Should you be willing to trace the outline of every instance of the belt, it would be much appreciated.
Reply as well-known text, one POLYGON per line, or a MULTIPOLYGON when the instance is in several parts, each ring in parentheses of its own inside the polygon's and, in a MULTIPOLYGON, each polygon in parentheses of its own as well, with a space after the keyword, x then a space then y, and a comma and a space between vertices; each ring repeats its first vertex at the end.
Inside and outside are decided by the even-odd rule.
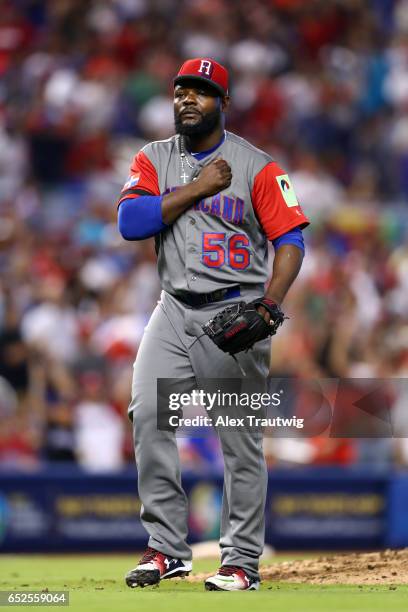
POLYGON ((199 307, 204 305, 213 303, 240 296, 241 294, 240 286, 238 285, 229 288, 216 290, 210 293, 202 294, 195 294, 186 292, 184 293, 180 293, 172 296, 174 297, 187 305, 191 307, 199 307))

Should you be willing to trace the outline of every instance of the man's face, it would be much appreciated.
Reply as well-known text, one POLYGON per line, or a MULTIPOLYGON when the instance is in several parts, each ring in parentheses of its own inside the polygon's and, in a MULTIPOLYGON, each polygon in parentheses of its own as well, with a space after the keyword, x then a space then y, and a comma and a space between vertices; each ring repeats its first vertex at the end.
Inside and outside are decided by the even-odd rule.
POLYGON ((174 93, 174 112, 176 132, 183 135, 190 136, 206 135, 210 133, 221 124, 223 111, 226 107, 227 103, 227 97, 221 98, 214 88, 203 83, 192 80, 187 80, 180 84, 175 86, 174 93))

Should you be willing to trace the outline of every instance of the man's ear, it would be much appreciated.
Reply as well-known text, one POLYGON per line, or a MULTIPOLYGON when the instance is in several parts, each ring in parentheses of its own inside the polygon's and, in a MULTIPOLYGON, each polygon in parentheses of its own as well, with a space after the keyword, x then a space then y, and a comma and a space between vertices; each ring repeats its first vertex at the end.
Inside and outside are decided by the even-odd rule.
POLYGON ((222 112, 226 112, 228 110, 230 102, 230 96, 228 95, 226 95, 221 98, 221 108, 222 112))

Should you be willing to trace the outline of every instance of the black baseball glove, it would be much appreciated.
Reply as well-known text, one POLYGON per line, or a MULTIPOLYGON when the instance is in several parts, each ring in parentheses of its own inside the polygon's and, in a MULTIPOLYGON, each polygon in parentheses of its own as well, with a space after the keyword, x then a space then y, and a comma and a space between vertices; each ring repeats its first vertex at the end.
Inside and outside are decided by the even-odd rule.
POLYGON ((205 334, 209 336, 218 347, 225 352, 233 355, 239 352, 249 350, 257 342, 275 334, 278 328, 283 322, 285 317, 279 306, 273 301, 266 298, 260 298, 249 303, 241 302, 228 306, 219 312, 214 318, 209 320, 202 328, 205 334), (256 309, 262 305, 270 314, 270 323, 268 324, 263 317, 256 309))

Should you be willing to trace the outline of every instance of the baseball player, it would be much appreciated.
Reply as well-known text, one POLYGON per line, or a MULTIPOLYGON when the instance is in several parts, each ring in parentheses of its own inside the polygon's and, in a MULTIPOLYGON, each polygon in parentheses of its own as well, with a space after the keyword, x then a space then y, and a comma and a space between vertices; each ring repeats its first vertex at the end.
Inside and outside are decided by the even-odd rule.
MULTIPOLYGON (((191 550, 187 543, 187 499, 181 485, 179 457, 174 433, 157 429, 157 397, 156 382, 158 378, 182 379, 193 391, 199 378, 242 378, 241 367, 248 377, 267 379, 269 367, 270 333, 283 319, 280 305, 300 269, 304 253, 302 230, 309 223, 297 200, 288 175, 269 155, 224 128, 224 117, 229 105, 227 69, 212 59, 199 58, 185 61, 174 80, 174 108, 176 135, 166 140, 148 143, 135 157, 118 203, 118 227, 125 240, 139 240, 155 236, 162 293, 145 331, 135 362, 129 415, 133 421, 139 495, 142 501, 141 520, 150 537, 148 547, 138 565, 127 574, 126 581, 130 587, 153 585, 163 579, 187 575, 192 569, 191 550), (202 331, 218 321, 217 314, 230 311, 238 304, 244 305, 239 324, 217 344, 202 331), (271 281, 264 291, 268 276, 268 240, 272 241, 275 251, 271 281), (240 353, 238 365, 230 355, 252 346, 253 350, 240 353), (240 346, 227 344, 237 338, 243 338, 240 346)), ((267 481, 261 434, 219 431, 225 466, 220 540, 221 566, 217 573, 205 581, 206 590, 253 590, 259 587, 258 566, 264 543, 264 515, 267 481)))

